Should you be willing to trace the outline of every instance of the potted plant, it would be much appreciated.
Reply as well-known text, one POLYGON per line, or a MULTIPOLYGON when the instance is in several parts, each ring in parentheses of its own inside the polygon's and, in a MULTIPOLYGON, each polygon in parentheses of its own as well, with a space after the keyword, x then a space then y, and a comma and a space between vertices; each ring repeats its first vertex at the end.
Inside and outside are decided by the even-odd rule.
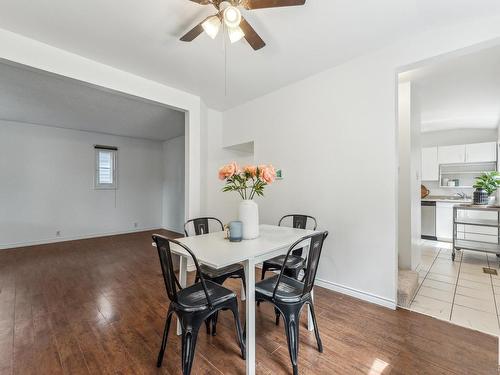
POLYGON ((495 171, 491 172, 487 172, 483 173, 480 177, 477 177, 473 186, 476 189, 473 194, 473 203, 475 204, 482 205, 491 204, 495 198, 491 195, 496 192, 496 191, 500 185, 500 173, 495 171))
POLYGON ((276 177, 276 173, 274 167, 270 165, 249 165, 241 168, 234 162, 224 166, 219 169, 219 179, 225 181, 225 185, 222 191, 225 192, 234 191, 238 193, 242 199, 239 206, 239 219, 243 224, 243 239, 253 239, 259 237, 259 222, 258 205, 252 200, 256 196, 263 196, 265 187, 275 181, 276 177))

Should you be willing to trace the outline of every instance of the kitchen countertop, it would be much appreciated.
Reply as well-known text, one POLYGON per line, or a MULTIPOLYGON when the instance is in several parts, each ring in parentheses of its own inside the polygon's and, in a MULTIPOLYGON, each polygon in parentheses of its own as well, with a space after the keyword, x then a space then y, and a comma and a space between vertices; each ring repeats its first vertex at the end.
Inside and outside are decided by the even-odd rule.
POLYGON ((460 204, 458 207, 465 209, 478 210, 488 211, 492 210, 493 211, 497 211, 500 209, 500 205, 492 204, 494 205, 484 205, 464 204, 460 204))
POLYGON ((472 199, 470 198, 465 199, 457 197, 449 196, 434 196, 430 195, 426 197, 421 199, 421 201, 426 201, 443 202, 450 203, 465 204, 472 203, 472 199))

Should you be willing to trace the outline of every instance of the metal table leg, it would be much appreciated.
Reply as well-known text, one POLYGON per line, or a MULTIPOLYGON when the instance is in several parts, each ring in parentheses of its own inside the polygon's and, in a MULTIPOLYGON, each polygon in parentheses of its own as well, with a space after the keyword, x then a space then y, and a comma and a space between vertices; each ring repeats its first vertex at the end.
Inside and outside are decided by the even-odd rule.
POLYGON ((255 375, 255 364, 256 360, 255 351, 255 282, 255 262, 252 258, 244 262, 245 270, 247 291, 246 296, 246 375, 255 375))

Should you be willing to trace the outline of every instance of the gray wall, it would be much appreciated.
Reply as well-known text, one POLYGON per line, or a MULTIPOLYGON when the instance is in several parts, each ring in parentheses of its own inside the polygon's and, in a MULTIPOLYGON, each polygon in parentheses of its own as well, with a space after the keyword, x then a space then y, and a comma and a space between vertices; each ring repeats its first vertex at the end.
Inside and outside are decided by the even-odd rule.
POLYGON ((173 231, 183 233, 183 224, 185 221, 185 172, 185 137, 181 136, 167 141, 163 143, 163 174, 164 176, 162 202, 163 208, 163 227, 173 231))
POLYGON ((0 247, 9 247, 17 245, 108 234, 162 227, 162 187, 163 183, 162 164, 162 146, 161 142, 42 126, 0 121, 0 247), (94 190, 94 175, 95 163, 94 144, 118 146, 118 190, 94 190), (56 237, 56 231, 60 231, 60 237, 56 237))

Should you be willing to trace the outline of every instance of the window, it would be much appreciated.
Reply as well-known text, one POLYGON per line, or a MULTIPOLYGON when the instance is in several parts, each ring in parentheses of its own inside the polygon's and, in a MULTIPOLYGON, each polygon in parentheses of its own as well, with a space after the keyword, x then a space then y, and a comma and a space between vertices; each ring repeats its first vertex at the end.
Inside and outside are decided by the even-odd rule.
POLYGON ((96 163, 95 170, 95 189, 117 189, 117 147, 95 145, 95 159, 96 163))

